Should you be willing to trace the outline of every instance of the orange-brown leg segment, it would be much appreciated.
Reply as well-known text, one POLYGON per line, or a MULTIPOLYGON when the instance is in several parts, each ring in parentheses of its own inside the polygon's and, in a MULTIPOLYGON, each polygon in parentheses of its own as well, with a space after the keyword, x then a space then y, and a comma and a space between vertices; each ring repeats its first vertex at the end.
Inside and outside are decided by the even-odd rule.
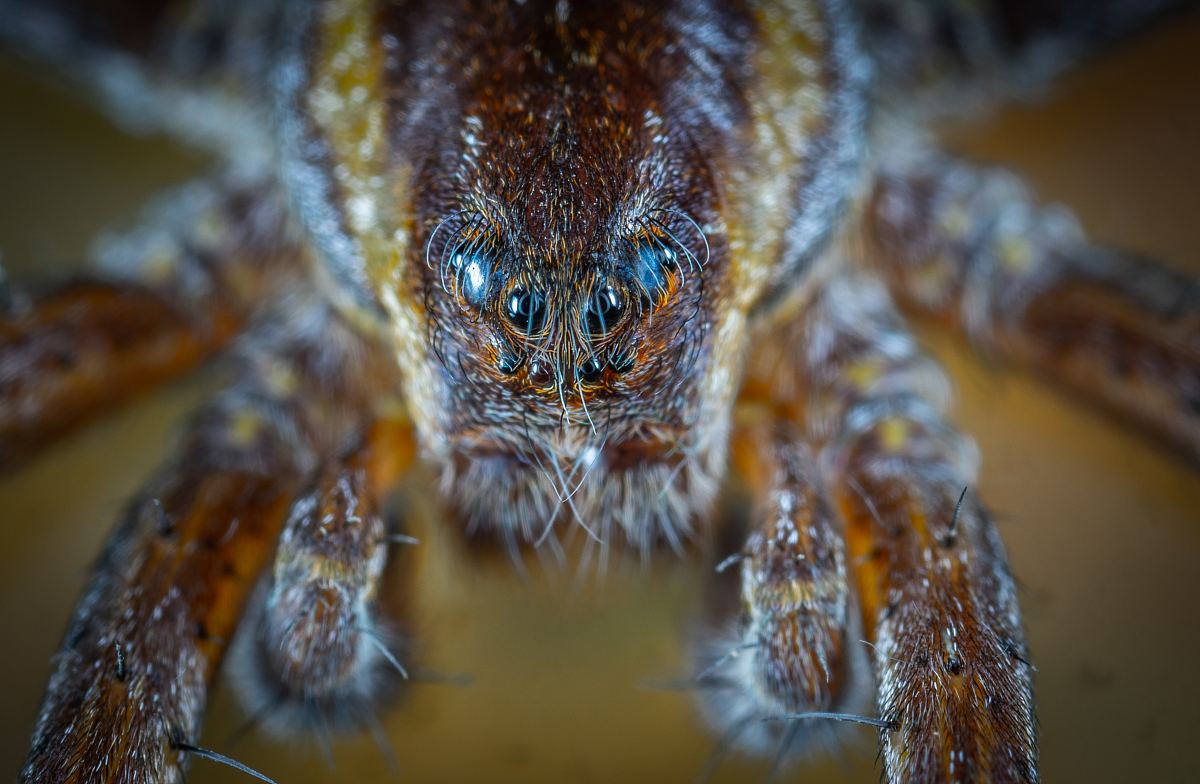
POLYGON ((903 303, 964 329, 981 347, 1077 389, 1144 427, 1195 460, 1200 460, 1200 281, 1130 255, 1090 244, 1065 208, 1038 206, 1014 175, 1000 170, 980 168, 932 151, 924 150, 896 157, 904 164, 882 170, 865 206, 864 225, 869 261, 879 267, 903 303))
POLYGON ((1038 778, 1031 677, 1014 587, 996 530, 971 491, 976 479, 977 456, 972 442, 949 426, 942 415, 949 398, 944 376, 919 350, 893 309, 883 284, 873 278, 846 276, 831 281, 793 327, 757 358, 750 378, 771 379, 780 400, 791 396, 816 448, 828 494, 843 520, 851 578, 857 587, 863 625, 875 671, 885 774, 890 782, 1031 782, 1038 778))
POLYGON ((301 270, 305 262, 278 196, 267 185, 205 182, 190 185, 171 196, 148 215, 146 224, 103 246, 96 278, 75 281, 25 303, 18 296, 0 311, 0 469, 13 464, 79 423, 161 382, 180 375, 229 342, 284 273, 301 270))
POLYGON ((750 532, 740 553, 722 563, 722 571, 737 562, 740 568, 740 596, 731 623, 707 641, 699 663, 702 674, 696 684, 706 716, 726 736, 723 745, 735 745, 760 752, 773 752, 780 763, 791 754, 829 738, 830 722, 809 723, 813 714, 843 709, 849 659, 846 636, 850 620, 850 598, 844 541, 834 513, 822 492, 817 463, 796 427, 758 406, 744 409, 732 452, 739 475, 745 479, 755 500, 750 532))
POLYGON ((386 695, 396 676, 409 677, 393 640, 397 630, 386 628, 378 610, 380 583, 391 545, 414 543, 402 533, 388 530, 381 511, 386 493, 394 486, 397 475, 410 467, 416 451, 410 423, 387 419, 379 421, 345 453, 321 466, 313 483, 294 504, 276 552, 272 578, 256 619, 239 642, 234 667, 241 697, 253 717, 268 728, 282 732, 298 729, 319 732, 371 723, 373 710, 386 695))
POLYGON ((351 390, 366 390, 375 377, 363 364, 363 349, 345 350, 353 335, 320 304, 298 305, 293 320, 247 346, 245 380, 217 398, 193 423, 178 458, 147 486, 115 531, 83 597, 61 648, 20 780, 28 782, 181 782, 183 752, 197 740, 207 691, 251 593, 269 559, 291 504, 322 456, 334 454, 356 429, 367 403, 351 390))
POLYGON ((846 679, 845 629, 849 621, 849 590, 846 573, 845 545, 834 514, 825 498, 814 457, 795 427, 778 419, 746 427, 739 435, 734 454, 740 475, 750 481, 755 498, 762 499, 741 560, 742 601, 758 647, 752 658, 761 670, 762 688, 776 699, 778 713, 831 709, 837 702, 846 679))

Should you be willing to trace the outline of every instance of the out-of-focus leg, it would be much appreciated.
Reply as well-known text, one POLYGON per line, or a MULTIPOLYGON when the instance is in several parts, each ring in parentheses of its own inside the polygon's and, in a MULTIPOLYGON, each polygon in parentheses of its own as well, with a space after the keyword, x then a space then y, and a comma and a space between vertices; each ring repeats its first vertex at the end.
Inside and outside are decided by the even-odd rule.
POLYGON ((1018 0, 853 0, 861 18, 864 44, 876 64, 876 104, 910 115, 917 114, 928 120, 946 119, 959 120, 967 113, 977 113, 1002 101, 1042 96, 1054 79, 1069 67, 1171 15, 1195 7, 1195 0, 1018 0))
POLYGON ((1004 170, 980 168, 926 148, 896 157, 900 164, 883 169, 865 206, 864 225, 868 261, 879 268, 904 304, 965 330, 985 350, 1035 370, 1105 404, 1196 460, 1200 460, 1200 281, 1125 253, 1090 244, 1066 208, 1037 206, 1019 180, 1004 170))
POLYGON ((285 274, 302 274, 306 261, 280 198, 267 184, 212 180, 192 184, 172 194, 147 213, 142 226, 102 244, 94 278, 76 280, 26 302, 18 295, 0 309, 0 469, 21 459, 60 434, 148 388, 182 374, 231 341, 260 303, 268 299, 285 274))
POLYGON ((322 457, 337 454, 360 427, 371 398, 383 383, 369 348, 320 302, 297 302, 285 321, 247 344, 242 381, 220 396, 195 419, 177 458, 149 483, 114 532, 79 605, 58 655, 21 780, 29 782, 181 782, 183 758, 198 736, 206 694, 252 590, 270 558, 289 507, 322 457))
POLYGON ((384 497, 399 475, 412 464, 416 447, 409 422, 388 419, 378 422, 348 450, 319 469, 314 481, 294 504, 277 549, 270 585, 252 623, 239 640, 233 663, 239 693, 255 721, 279 733, 296 729, 320 732, 371 723, 373 710, 390 691, 389 676, 409 677, 393 641, 394 633, 381 618, 376 604, 389 546, 414 543, 401 533, 387 530, 382 513, 384 497))

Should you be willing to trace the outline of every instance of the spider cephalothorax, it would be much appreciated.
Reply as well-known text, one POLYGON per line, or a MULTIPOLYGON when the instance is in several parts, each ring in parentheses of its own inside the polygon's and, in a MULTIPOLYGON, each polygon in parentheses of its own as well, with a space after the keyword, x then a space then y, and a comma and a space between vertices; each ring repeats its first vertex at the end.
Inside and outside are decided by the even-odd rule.
MULTIPOLYGON (((728 418, 747 334, 747 310, 768 284, 768 264, 777 254, 806 255, 764 235, 764 208, 815 178, 759 169, 768 160, 803 157, 812 143, 777 134, 773 106, 755 107, 760 87, 754 80, 756 27, 770 40, 782 18, 756 17, 737 4, 681 4, 675 7, 467 3, 456 16, 414 5, 372 17, 334 7, 312 21, 307 43, 317 55, 287 101, 312 106, 317 123, 308 140, 322 156, 304 163, 325 173, 322 187, 355 194, 341 220, 361 259, 341 257, 335 265, 371 282, 367 298, 386 311, 407 366, 408 401, 427 450, 443 464, 447 494, 473 527, 497 528, 529 542, 542 539, 559 515, 582 522, 601 539, 620 532, 642 548, 663 537, 677 547, 710 505, 723 464, 728 418), (329 112, 335 90, 387 95, 392 113, 368 103, 329 112), (700 49, 681 46, 691 26, 720 20, 700 49), (385 218, 396 230, 382 232, 376 222, 356 228, 354 209, 385 218), (361 124, 374 130, 365 138, 341 139, 361 124), (425 61, 420 71, 401 66, 415 58, 425 61), (499 42, 524 41, 516 52, 499 42), (733 242, 752 251, 734 255, 733 242)), ((817 81, 795 78, 788 88, 817 102, 809 114, 832 117, 839 145, 853 151, 861 125, 822 106, 817 81)), ((844 181, 804 202, 793 219, 797 233, 844 197, 844 181)), ((836 59, 825 68, 837 90, 862 90, 836 59)), ((817 31, 840 21, 837 6, 810 15, 817 31)), ((771 43, 802 45, 804 37, 771 43)))
MULTIPOLYGON (((455 154, 436 156, 414 179, 418 231, 407 270, 406 289, 426 304, 426 355, 441 389, 412 389, 410 394, 443 394, 436 426, 446 447, 447 485, 472 525, 519 529, 521 539, 542 537, 559 513, 569 522, 577 515, 598 531, 621 531, 643 547, 662 534, 679 540, 711 496, 719 440, 696 426, 701 409, 726 410, 728 391, 712 400, 713 332, 725 319, 722 294, 730 265, 713 186, 712 162, 675 141, 639 73, 637 94, 626 96, 611 79, 622 70, 577 66, 535 48, 527 63, 518 59, 510 68, 538 70, 527 89, 500 94, 493 65, 483 86, 467 81, 466 125, 445 132, 455 154), (630 504, 673 473, 681 485, 656 508, 635 511, 630 504), (570 100, 571 95, 597 95, 596 81, 610 85, 603 101, 570 100), (627 459, 629 453, 660 459, 627 459), (559 500, 572 493, 569 507, 559 500)), ((709 423, 719 433, 724 427, 718 418, 709 423)))

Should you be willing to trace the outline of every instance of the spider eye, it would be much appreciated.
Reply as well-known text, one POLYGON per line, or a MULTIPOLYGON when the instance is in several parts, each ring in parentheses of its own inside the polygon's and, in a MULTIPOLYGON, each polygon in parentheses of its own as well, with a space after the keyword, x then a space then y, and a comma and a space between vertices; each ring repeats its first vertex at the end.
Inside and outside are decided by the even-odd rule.
POLYGON ((671 282, 670 272, 678 268, 678 252, 672 248, 654 243, 644 243, 637 248, 634 263, 634 276, 642 289, 652 300, 660 303, 669 294, 671 282))
POLYGON ((505 375, 512 375, 516 373, 524 363, 524 357, 518 354, 504 352, 497 358, 497 366, 501 373, 505 375))
POLYGON ((454 277, 455 290, 467 302, 476 307, 481 306, 486 299, 489 292, 492 275, 492 260, 486 254, 455 252, 450 261, 449 265, 454 277))
POLYGON ((624 310, 624 299, 620 291, 608 284, 601 284, 591 297, 587 305, 585 319, 588 333, 594 337, 605 335, 614 327, 619 320, 624 310))
POLYGON ((603 373, 605 366, 599 359, 593 356, 589 358, 580 365, 578 371, 579 377, 583 382, 591 383, 600 379, 603 373))
POLYGON ((505 301, 503 309, 507 319, 521 334, 530 335, 540 332, 544 326, 546 311, 545 299, 540 293, 521 287, 517 287, 512 290, 505 301))
POLYGON ((634 368, 635 358, 633 354, 629 352, 620 352, 609 358, 609 365, 616 374, 625 374, 634 368))

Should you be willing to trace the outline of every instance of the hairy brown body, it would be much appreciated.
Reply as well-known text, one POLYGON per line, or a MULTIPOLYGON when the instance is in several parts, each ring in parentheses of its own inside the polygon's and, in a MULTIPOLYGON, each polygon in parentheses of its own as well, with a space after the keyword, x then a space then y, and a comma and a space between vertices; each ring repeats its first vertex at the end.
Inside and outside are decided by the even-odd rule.
POLYGON ((416 3, 383 9, 334 3, 315 11, 302 74, 286 92, 297 135, 284 171, 336 232, 323 241, 350 250, 335 258, 340 277, 357 283, 355 301, 384 312, 406 371, 406 399, 428 456, 443 466, 446 492, 471 526, 538 541, 558 515, 585 518, 603 542, 618 534, 644 548, 663 536, 677 544, 707 510, 722 468, 729 409, 753 312, 803 276, 843 199, 862 140, 862 74, 840 5, 795 8, 686 3, 655 5, 466 4, 455 9, 416 3), (530 292, 541 299, 538 328, 525 332, 503 313, 514 292, 530 292), (588 332, 589 301, 610 286, 622 312, 600 335, 588 332), (480 294, 463 293, 467 272, 453 264, 464 253, 479 261, 480 294), (676 492, 656 494, 669 475, 678 477, 676 492), (648 513, 628 508, 658 494, 648 513), (658 252, 676 257, 641 261, 638 255, 658 252), (354 103, 338 99, 356 90, 366 97, 354 103))
MULTIPOLYGON (((808 728, 839 719, 879 729, 886 777, 894 781, 1037 781, 1038 775, 1030 668, 1011 576, 991 520, 971 493, 979 463, 971 442, 946 423, 946 382, 909 337, 874 269, 917 305, 928 289, 969 300, 965 279, 984 251, 960 252, 953 221, 926 221, 924 198, 954 200, 954 184, 901 166, 866 199, 881 160, 914 161, 924 144, 902 112, 870 128, 866 106, 939 80, 884 78, 871 93, 871 58, 886 60, 888 36, 910 33, 869 2, 865 41, 849 2, 327 2, 218 8, 199 3, 156 4, 125 26, 104 2, 62 11, 24 9, 61 34, 31 43, 44 54, 72 42, 75 62, 139 64, 144 90, 108 86, 119 113, 150 91, 197 101, 139 116, 139 123, 178 131, 194 106, 221 108, 229 122, 200 121, 181 132, 224 149, 239 183, 248 177, 280 217, 251 243, 238 208, 205 226, 231 244, 199 303, 184 296, 190 254, 174 255, 156 276, 154 259, 126 252, 134 280, 154 295, 215 316, 192 323, 152 317, 132 364, 101 309, 82 309, 73 330, 112 337, 88 349, 89 362, 118 370, 111 394, 98 396, 55 358, 45 325, 61 322, 53 297, 3 324, 0 362, 48 368, 40 392, 79 415, 193 363, 254 313, 264 320, 245 345, 241 380, 195 423, 182 460, 148 488, 98 568, 60 657, 22 777, 28 781, 177 781, 199 724, 206 692, 245 606, 255 609, 238 658, 252 708, 275 730, 368 722, 386 669, 407 672, 381 634, 377 600, 386 552, 381 497, 416 453, 437 471, 449 521, 509 546, 560 548, 579 537, 585 559, 624 543, 646 554, 663 543, 677 549, 706 534, 730 449, 756 500, 741 560, 739 601, 697 653, 702 708, 730 743, 788 758, 808 728), (874 682, 878 715, 858 716, 863 696, 874 682), (866 225, 868 244, 834 242, 866 225), (935 256, 938 278, 910 272, 935 256), (871 660, 851 642, 861 628, 871 660), (254 301, 262 289, 275 295, 271 308, 254 301), (283 530, 270 570, 270 543, 283 530)), ((1080 271, 1066 264, 1052 276, 1029 276, 1001 319, 949 319, 1080 382, 1082 366, 1111 380, 1109 403, 1161 430, 1187 424, 1180 442, 1194 447, 1194 296, 1164 307, 1152 294, 1120 303, 1122 314, 1170 311, 1169 326, 1117 342, 1060 330, 1041 299, 1074 284, 1080 271), (1170 369, 1112 381, 1106 354, 1165 357, 1170 369), (1150 417, 1144 386, 1172 412, 1150 417)), ((4 435, 36 445, 44 416, 10 413, 39 390, 0 386, 4 435)), ((1082 237, 1029 236, 1027 258, 1088 252, 1082 237)), ((1109 323, 1108 299, 1074 299, 1070 323, 1109 323)), ((1041 29, 1035 17, 996 40, 1018 51, 1041 29)), ((937 28, 938 10, 919 5, 903 21, 937 28)), ((983 10, 953 19, 990 28, 983 10)), ((978 64, 964 61, 947 80, 976 74, 978 64)))

